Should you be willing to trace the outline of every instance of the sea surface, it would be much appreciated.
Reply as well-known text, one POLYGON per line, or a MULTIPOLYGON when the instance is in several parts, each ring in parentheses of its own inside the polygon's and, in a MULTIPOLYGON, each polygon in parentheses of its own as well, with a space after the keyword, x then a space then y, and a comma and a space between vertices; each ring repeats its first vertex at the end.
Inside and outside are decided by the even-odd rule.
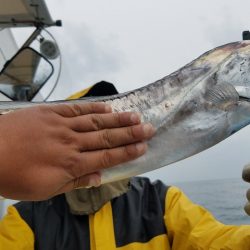
POLYGON ((207 209, 213 214, 216 219, 225 224, 250 224, 250 216, 246 215, 244 211, 244 206, 246 202, 246 192, 249 187, 250 189, 250 182, 249 184, 245 182, 241 179, 227 179, 223 180, 211 180, 199 181, 180 183, 174 183, 174 185, 178 187, 194 202, 201 205, 207 209))

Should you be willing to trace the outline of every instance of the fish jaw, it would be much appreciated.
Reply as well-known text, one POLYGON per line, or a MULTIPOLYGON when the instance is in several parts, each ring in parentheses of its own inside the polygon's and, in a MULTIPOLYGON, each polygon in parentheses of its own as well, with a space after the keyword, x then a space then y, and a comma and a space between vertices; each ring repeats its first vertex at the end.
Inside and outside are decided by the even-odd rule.
POLYGON ((222 63, 221 64, 219 69, 215 76, 214 76, 218 82, 224 82, 230 84, 234 86, 240 97, 250 98, 250 41, 242 41, 234 46, 238 49, 233 49, 233 46, 231 46, 232 52, 230 56, 222 63))
POLYGON ((235 107, 232 108, 228 115, 229 123, 230 125, 228 133, 231 135, 237 132, 241 129, 250 124, 250 101, 248 100, 240 100, 235 107))

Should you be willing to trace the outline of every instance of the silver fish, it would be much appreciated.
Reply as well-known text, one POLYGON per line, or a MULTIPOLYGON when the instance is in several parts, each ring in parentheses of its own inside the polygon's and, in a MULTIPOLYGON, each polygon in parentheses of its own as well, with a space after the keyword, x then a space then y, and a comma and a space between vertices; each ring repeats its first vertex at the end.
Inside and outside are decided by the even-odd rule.
MULTIPOLYGON (((156 135, 148 142, 149 146, 147 153, 141 157, 133 161, 116 166, 102 171, 102 183, 112 182, 147 172, 170 164, 191 156, 209 148, 220 142, 250 123, 250 41, 242 41, 221 46, 206 53, 182 68, 158 81, 136 90, 117 95, 101 98, 88 99, 88 101, 102 101, 110 104, 115 112, 122 111, 135 111, 141 113, 143 122, 150 122, 157 128, 156 135)), ((0 114, 5 113, 11 110, 28 107, 36 104, 29 103, 0 102, 0 114)), ((87 100, 77 100, 76 102, 83 102, 87 100)))

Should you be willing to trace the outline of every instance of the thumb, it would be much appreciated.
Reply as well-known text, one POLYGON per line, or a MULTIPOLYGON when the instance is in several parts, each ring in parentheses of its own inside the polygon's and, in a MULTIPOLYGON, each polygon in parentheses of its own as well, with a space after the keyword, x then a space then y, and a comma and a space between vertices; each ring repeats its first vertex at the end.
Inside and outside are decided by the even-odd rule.
POLYGON ((244 207, 245 213, 250 216, 250 202, 247 202, 245 206, 244 207))
POLYGON ((244 166, 242 173, 242 177, 244 181, 249 182, 250 182, 250 164, 248 164, 244 166))
MULTIPOLYGON (((242 173, 242 177, 244 181, 249 182, 250 182, 250 164, 248 164, 244 166, 242 173)), ((245 206, 244 205, 244 209, 246 213, 246 214, 250 216, 250 189, 248 189, 246 195, 248 201, 247 202, 245 206)))

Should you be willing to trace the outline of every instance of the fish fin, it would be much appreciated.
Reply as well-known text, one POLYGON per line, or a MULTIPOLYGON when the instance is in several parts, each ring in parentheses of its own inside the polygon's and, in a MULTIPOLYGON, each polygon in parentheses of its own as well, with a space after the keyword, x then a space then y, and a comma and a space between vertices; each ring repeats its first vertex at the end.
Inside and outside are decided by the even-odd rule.
POLYGON ((205 99, 210 102, 216 105, 222 105, 232 103, 237 103, 239 100, 239 96, 234 86, 228 83, 220 83, 208 89, 207 90, 205 94, 205 99))

